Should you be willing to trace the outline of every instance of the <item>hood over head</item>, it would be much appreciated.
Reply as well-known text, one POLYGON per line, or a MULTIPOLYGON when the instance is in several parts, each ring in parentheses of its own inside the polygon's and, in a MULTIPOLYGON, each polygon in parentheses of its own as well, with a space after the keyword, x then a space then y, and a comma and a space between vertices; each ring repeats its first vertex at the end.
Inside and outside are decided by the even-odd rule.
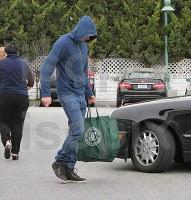
POLYGON ((72 38, 73 39, 78 42, 80 41, 80 39, 85 37, 88 36, 90 37, 90 41, 91 40, 97 37, 97 35, 96 26, 94 22, 90 16, 83 16, 79 21, 75 27, 70 33, 70 34, 72 38))

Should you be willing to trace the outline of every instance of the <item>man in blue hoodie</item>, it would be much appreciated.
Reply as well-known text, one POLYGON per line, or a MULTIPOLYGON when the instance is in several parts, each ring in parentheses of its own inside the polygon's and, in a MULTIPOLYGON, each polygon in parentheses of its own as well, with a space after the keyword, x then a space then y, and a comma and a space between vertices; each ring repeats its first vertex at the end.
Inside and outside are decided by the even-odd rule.
POLYGON ((86 182, 86 179, 80 177, 74 173, 74 169, 77 158, 80 137, 84 134, 84 120, 87 106, 86 99, 87 97, 89 105, 96 102, 95 97, 94 97, 88 82, 88 48, 87 43, 97 37, 96 26, 90 16, 84 16, 79 21, 75 27, 71 32, 60 37, 54 44, 52 49, 41 67, 41 77, 40 75, 41 86, 42 102, 45 107, 48 107, 51 103, 50 78, 56 67, 56 80, 57 94, 61 104, 68 118, 68 122, 69 130, 68 135, 62 147, 58 152, 55 158, 56 161, 51 165, 57 177, 66 182, 86 182))

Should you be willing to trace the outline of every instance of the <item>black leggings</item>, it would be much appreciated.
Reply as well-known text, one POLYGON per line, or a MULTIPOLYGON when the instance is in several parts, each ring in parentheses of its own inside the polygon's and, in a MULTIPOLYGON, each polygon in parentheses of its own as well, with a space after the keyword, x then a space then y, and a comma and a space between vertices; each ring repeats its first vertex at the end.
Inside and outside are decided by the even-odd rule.
POLYGON ((6 145, 7 140, 11 140, 12 142, 12 148, 11 152, 15 154, 18 154, 20 150, 20 145, 22 137, 23 127, 24 122, 27 110, 29 106, 29 100, 27 96, 10 93, 4 93, 0 92, 0 129, 1 139, 4 146, 6 145))

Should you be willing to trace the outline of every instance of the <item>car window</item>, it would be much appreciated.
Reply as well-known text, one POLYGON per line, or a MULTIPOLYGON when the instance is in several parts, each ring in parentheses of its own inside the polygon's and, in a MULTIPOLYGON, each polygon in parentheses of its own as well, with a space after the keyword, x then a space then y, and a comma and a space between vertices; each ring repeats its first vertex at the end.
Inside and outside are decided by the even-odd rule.
POLYGON ((151 78, 155 77, 155 74, 152 72, 131 72, 128 74, 128 78, 151 78))

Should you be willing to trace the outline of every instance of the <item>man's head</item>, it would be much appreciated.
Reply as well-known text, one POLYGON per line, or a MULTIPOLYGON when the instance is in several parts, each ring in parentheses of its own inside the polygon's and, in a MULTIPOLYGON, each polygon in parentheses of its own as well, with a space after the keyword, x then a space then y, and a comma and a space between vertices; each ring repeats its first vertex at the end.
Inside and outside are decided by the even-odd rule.
POLYGON ((18 54, 19 50, 14 43, 10 43, 6 45, 4 51, 5 51, 7 55, 12 54, 18 54))
POLYGON ((85 16, 81 18, 73 30, 72 30, 70 34, 75 41, 88 42, 93 40, 97 37, 97 33, 95 24, 91 17, 89 16, 85 16))

